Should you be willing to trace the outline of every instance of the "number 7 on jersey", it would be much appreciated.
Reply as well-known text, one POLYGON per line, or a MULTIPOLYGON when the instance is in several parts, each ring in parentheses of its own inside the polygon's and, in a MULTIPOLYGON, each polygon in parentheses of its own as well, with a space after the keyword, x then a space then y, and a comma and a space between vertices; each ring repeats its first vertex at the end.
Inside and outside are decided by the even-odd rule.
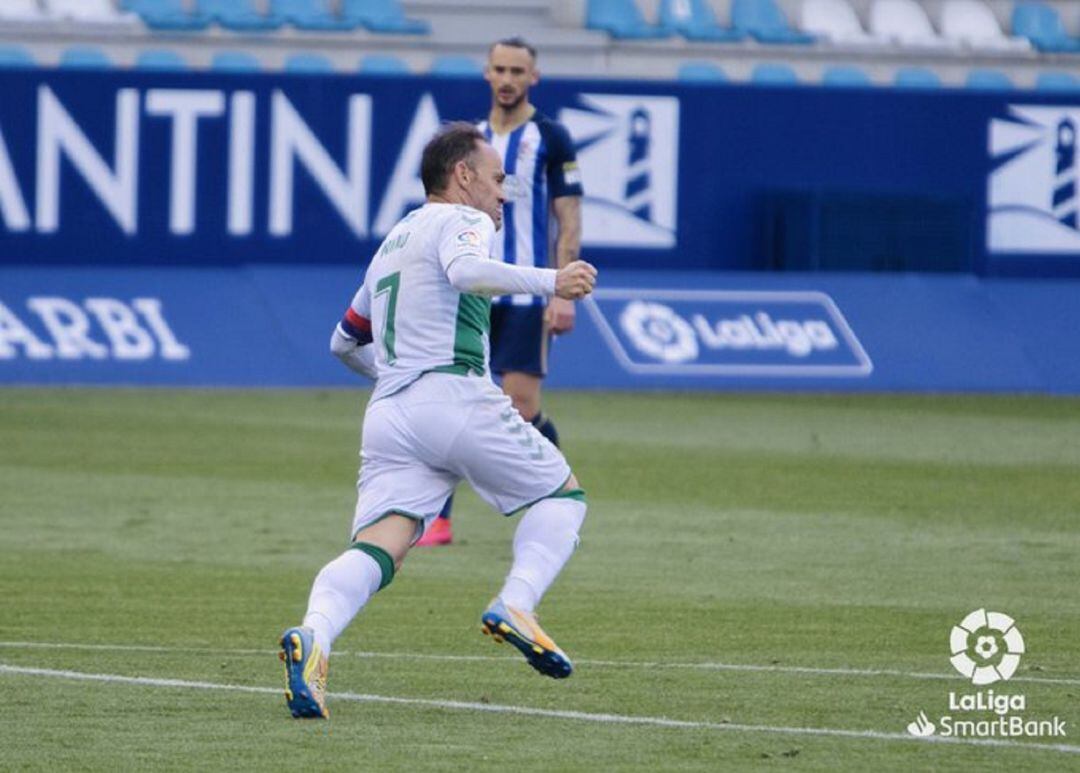
POLYGON ((396 308, 400 283, 400 271, 388 275, 379 280, 376 286, 375 299, 384 294, 388 294, 383 340, 388 364, 392 364, 396 361, 395 344, 395 320, 396 308))

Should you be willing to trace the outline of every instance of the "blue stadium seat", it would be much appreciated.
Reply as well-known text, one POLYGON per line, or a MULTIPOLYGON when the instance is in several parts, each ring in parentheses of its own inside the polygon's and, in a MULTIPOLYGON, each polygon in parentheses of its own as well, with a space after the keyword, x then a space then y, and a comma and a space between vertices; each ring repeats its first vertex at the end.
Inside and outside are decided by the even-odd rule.
POLYGON ((393 55, 365 55, 360 62, 360 72, 367 74, 394 75, 410 75, 409 65, 403 60, 393 55))
POLYGON ((606 31, 613 37, 619 39, 651 39, 666 38, 672 34, 669 30, 654 26, 646 22, 634 0, 588 0, 586 16, 586 27, 606 31))
POLYGON ((33 57, 25 48, 15 45, 0 45, 0 69, 23 68, 33 68, 35 64, 33 57))
POLYGON ((262 70, 261 64, 258 59, 249 53, 237 51, 220 51, 213 56, 211 63, 211 68, 218 71, 229 72, 252 72, 262 70))
POLYGON ((139 69, 163 71, 180 71, 188 69, 187 63, 182 56, 172 50, 157 49, 140 52, 136 58, 135 67, 139 69))
POLYGON ((991 69, 981 69, 977 68, 969 71, 966 81, 966 87, 973 89, 996 90, 1010 90, 1014 88, 1014 84, 1006 74, 1000 71, 991 69))
POLYGON ((297 28, 310 31, 349 31, 357 28, 357 22, 343 19, 337 16, 330 5, 328 0, 272 0, 270 8, 272 15, 297 28))
POLYGON ((483 74, 483 68, 472 58, 465 56, 446 55, 437 57, 432 62, 430 73, 436 76, 476 76, 483 74))
POLYGON ((138 14, 146 25, 152 29, 174 31, 195 31, 207 29, 211 20, 202 14, 189 13, 182 0, 127 0, 122 5, 123 9, 132 11, 138 14))
POLYGON ((817 40, 814 36, 795 31, 789 25, 783 13, 773 0, 733 0, 732 11, 732 23, 736 30, 751 36, 760 42, 771 44, 811 44, 817 40))
POLYGON ((362 26, 373 32, 395 34, 416 34, 425 35, 430 33, 430 25, 424 21, 407 18, 398 0, 342 0, 341 19, 362 26))
POLYGON ((904 67, 896 71, 894 78, 894 85, 903 88, 942 88, 942 83, 940 77, 930 69, 919 67, 904 67))
POLYGON ((831 66, 826 68, 823 73, 822 80, 822 85, 833 87, 869 87, 873 85, 867 73, 858 67, 845 65, 843 66, 831 66))
POLYGON ((1038 74, 1035 84, 1038 90, 1073 92, 1080 90, 1080 79, 1070 73, 1061 71, 1047 71, 1038 74))
POLYGON ((331 73, 335 70, 333 64, 327 57, 317 54, 306 53, 289 56, 285 62, 284 69, 289 72, 308 73, 331 73))
POLYGON ((753 83, 769 85, 793 85, 799 83, 797 75, 791 66, 777 63, 773 64, 766 63, 757 65, 752 72, 751 79, 753 83))
POLYGON ((227 29, 244 32, 253 32, 268 31, 280 28, 284 22, 280 17, 262 14, 253 4, 253 0, 198 0, 198 8, 200 13, 227 29))
POLYGON ((1039 2, 1021 2, 1014 7, 1012 18, 1012 29, 1015 36, 1027 37, 1038 50, 1049 52, 1080 52, 1080 42, 1069 35, 1058 13, 1054 8, 1039 2))
POLYGON ((706 82, 723 82, 727 80, 725 73, 720 67, 710 62, 687 62, 680 66, 678 72, 678 78, 683 81, 706 82))
POLYGON ((706 0, 662 0, 660 8, 660 27, 677 32, 690 41, 731 42, 742 40, 744 36, 735 30, 723 27, 719 24, 711 7, 706 0))
POLYGON ((63 50, 58 65, 63 68, 84 69, 108 69, 113 66, 111 61, 101 49, 89 46, 76 46, 63 50))

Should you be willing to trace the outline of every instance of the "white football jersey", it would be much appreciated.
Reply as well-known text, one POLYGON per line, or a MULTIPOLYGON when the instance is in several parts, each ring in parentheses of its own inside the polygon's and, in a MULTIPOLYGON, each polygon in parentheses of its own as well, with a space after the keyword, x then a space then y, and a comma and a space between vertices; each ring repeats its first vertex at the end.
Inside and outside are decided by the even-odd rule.
POLYGON ((352 310, 370 320, 378 374, 372 401, 396 393, 427 372, 488 375, 490 310, 490 297, 458 292, 449 282, 446 270, 460 257, 490 259, 496 231, 489 215, 465 205, 428 203, 405 216, 387 235, 369 266, 363 284, 352 301, 352 310))

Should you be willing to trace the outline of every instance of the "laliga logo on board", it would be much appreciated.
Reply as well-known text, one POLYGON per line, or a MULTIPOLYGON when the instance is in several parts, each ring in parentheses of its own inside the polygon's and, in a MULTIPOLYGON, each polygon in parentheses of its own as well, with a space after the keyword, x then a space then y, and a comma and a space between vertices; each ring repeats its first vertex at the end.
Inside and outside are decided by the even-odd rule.
POLYGON ((638 349, 662 362, 677 363, 697 359, 699 351, 698 342, 693 328, 669 307, 661 304, 635 301, 627 305, 620 318, 620 324, 638 349))
POLYGON ((1011 678, 1018 668, 1021 656, 1024 652, 1024 640, 1013 619, 1005 614, 978 609, 970 613, 957 625, 952 628, 950 639, 951 663, 958 672, 971 679, 974 685, 986 685, 1011 678))
POLYGON ((785 376, 864 377, 871 373, 874 365, 838 307, 829 295, 814 291, 772 291, 698 290, 635 288, 599 288, 584 304, 616 359, 630 373, 684 376, 785 376))

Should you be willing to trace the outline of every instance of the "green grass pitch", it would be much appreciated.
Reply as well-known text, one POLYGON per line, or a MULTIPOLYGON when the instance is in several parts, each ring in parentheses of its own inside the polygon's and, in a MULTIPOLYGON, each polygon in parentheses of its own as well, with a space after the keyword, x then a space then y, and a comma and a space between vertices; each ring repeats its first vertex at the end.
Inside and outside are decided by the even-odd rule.
POLYGON ((299 621, 314 572, 343 548, 351 518, 364 392, 65 389, 0 389, 0 769, 311 770, 1079 770, 1080 737, 1080 400, 1029 397, 704 395, 551 393, 546 401, 591 504, 581 547, 540 608, 544 625, 577 664, 568 681, 545 679, 479 633, 479 616, 507 570, 513 522, 489 511, 464 487, 459 492, 453 547, 414 551, 392 585, 380 594, 339 641, 330 665, 331 721, 294 722, 285 710, 275 642, 282 628, 299 621), (997 691, 1024 694, 1032 718, 1064 718, 1069 736, 1043 748, 926 742, 904 737, 916 714, 945 715, 949 691, 974 691, 948 664, 950 627, 979 607, 1011 614, 1028 644, 1017 675, 997 691))

